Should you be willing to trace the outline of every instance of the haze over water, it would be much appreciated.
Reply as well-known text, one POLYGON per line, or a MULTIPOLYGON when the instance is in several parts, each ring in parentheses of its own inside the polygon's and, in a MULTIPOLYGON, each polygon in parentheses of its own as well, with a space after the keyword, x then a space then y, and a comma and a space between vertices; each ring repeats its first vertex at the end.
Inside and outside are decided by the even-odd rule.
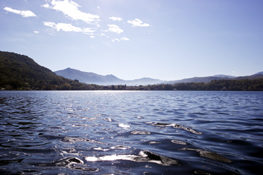
POLYGON ((187 91, 4 91, 0 91, 0 174, 56 174, 60 173, 71 174, 214 174, 262 174, 263 132, 263 92, 187 91))

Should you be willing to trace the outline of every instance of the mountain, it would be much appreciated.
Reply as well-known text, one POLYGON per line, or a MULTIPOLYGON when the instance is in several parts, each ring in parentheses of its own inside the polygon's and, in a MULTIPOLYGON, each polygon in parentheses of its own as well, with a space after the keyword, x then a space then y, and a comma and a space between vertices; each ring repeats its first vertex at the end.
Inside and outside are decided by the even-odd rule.
POLYGON ((10 52, 6 52, 0 51, 0 89, 6 89, 10 90, 15 89, 15 90, 34 89, 70 89, 76 87, 81 87, 85 84, 78 83, 80 82, 70 80, 59 76, 50 70, 38 64, 32 59, 27 56, 14 53, 10 52))
POLYGON ((183 83, 190 83, 195 82, 193 83, 198 83, 202 82, 207 83, 213 80, 230 79, 226 77, 214 76, 209 76, 207 77, 197 77, 189 78, 178 80, 172 81, 168 81, 167 84, 183 83))
POLYGON ((232 80, 242 80, 246 79, 250 80, 263 78, 263 74, 257 74, 259 73, 248 76, 242 76, 236 77, 232 80))
POLYGON ((253 75, 245 76, 234 77, 236 76, 222 75, 223 74, 218 75, 203 77, 196 77, 183 79, 179 80, 169 81, 165 82, 168 84, 183 83, 201 83, 199 82, 207 83, 211 82, 213 80, 242 80, 247 79, 251 80, 256 79, 263 78, 263 72, 260 72, 253 75))
MULTIPOLYGON (((132 86, 156 84, 165 84, 170 87, 169 83, 170 84, 180 83, 203 82, 207 83, 210 82, 214 82, 211 80, 220 80, 224 81, 233 80, 234 83, 237 80, 254 80, 256 81, 263 78, 263 72, 259 72, 255 74, 248 76, 233 77, 226 75, 219 75, 204 77, 196 77, 173 81, 164 81, 156 79, 148 78, 144 78, 133 80, 124 80, 120 79, 113 75, 108 75, 104 76, 93 73, 88 72, 84 72, 77 70, 69 68, 59 71, 55 73, 48 69, 38 64, 31 58, 27 56, 14 53, 10 52, 6 52, 0 51, 0 89, 16 90, 33 89, 39 89, 48 90, 52 89, 63 90, 79 90, 77 89, 86 90, 107 90, 112 88, 100 86, 97 85, 125 85, 132 86), (83 82, 85 83, 80 83, 79 81, 83 82)), ((118 86, 118 89, 125 89, 127 86, 118 86)))
POLYGON ((125 81, 127 85, 143 85, 158 84, 166 82, 158 79, 154 79, 146 77, 144 77, 144 78, 132 80, 127 80, 125 81))
POLYGON ((97 74, 90 72, 85 72, 70 68, 65 68, 67 69, 56 71, 55 72, 56 74, 73 80, 77 80, 81 82, 89 84, 106 85, 116 85, 120 84, 133 85, 143 85, 154 84, 163 82, 163 81, 156 79, 148 78, 144 78, 132 80, 126 80, 120 79, 113 75, 107 75, 105 76, 97 74))
POLYGON ((253 75, 263 75, 263 71, 259 72, 253 75))
POLYGON ((220 74, 219 75, 215 75, 212 77, 216 77, 227 78, 235 78, 235 76, 226 75, 220 74))
POLYGON ((107 76, 100 75, 93 73, 89 72, 85 72, 70 68, 67 68, 67 69, 56 71, 55 72, 56 74, 70 79, 75 80, 75 79, 81 82, 89 84, 98 84, 102 85, 113 84, 120 84, 124 81, 118 78, 113 75, 105 75, 107 76))
POLYGON ((108 75, 104 76, 89 72, 85 72, 70 68, 68 68, 63 70, 55 71, 56 74, 61 76, 67 78, 74 80, 78 80, 81 82, 89 84, 106 85, 116 85, 120 84, 124 85, 125 84, 129 86, 147 85, 158 84, 165 84, 186 83, 191 83, 193 82, 198 83, 202 82, 207 83, 212 81, 213 80, 234 80, 251 79, 255 79, 262 78, 263 76, 263 72, 260 72, 256 74, 248 76, 236 77, 233 76, 220 74, 218 75, 203 77, 196 77, 183 79, 179 80, 169 81, 164 81, 157 79, 148 78, 144 78, 132 80, 126 80, 120 79, 113 75, 108 75))

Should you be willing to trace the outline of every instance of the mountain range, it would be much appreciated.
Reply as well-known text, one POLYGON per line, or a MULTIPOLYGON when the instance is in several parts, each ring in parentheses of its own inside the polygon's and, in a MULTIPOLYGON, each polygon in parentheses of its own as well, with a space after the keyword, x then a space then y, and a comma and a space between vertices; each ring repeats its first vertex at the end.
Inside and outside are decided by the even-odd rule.
POLYGON ((263 76, 263 71, 252 75, 248 76, 237 77, 228 75, 221 75, 223 74, 218 75, 203 77, 196 77, 183 79, 179 80, 169 81, 165 81, 157 79, 149 78, 144 78, 132 80, 126 80, 120 79, 117 77, 113 75, 107 75, 105 76, 89 72, 80 71, 75 69, 69 68, 65 68, 67 69, 56 71, 55 72, 56 74, 69 79, 76 80, 80 81, 81 82, 89 84, 106 85, 110 85, 114 84, 115 85, 119 84, 134 85, 139 85, 160 84, 168 84, 183 83, 198 82, 202 82, 207 83, 213 80, 232 80, 249 79, 253 79, 262 78, 263 76))
POLYGON ((83 90, 102 89, 107 89, 107 87, 101 87, 97 85, 123 85, 134 86, 156 84, 167 84, 184 83, 199 82, 203 82, 207 83, 213 80, 237 80, 256 79, 263 78, 263 71, 249 76, 235 77, 230 76, 226 75, 219 75, 203 77, 195 77, 186 79, 170 81, 164 81, 156 79, 150 78, 144 78, 132 80, 123 80, 113 75, 107 75, 105 76, 89 72, 85 72, 70 68, 54 72, 36 63, 33 59, 26 56, 15 53, 9 52, 4 52, 0 51, 0 89, 11 89, 15 90, 32 89, 36 89, 51 90, 49 89, 65 90, 69 89, 74 90, 82 89, 83 90))
POLYGON ((89 84, 106 85, 112 85, 112 84, 116 85, 120 84, 133 85, 139 85, 158 84, 164 82, 164 81, 156 79, 148 78, 144 78, 132 80, 125 80, 115 77, 117 76, 111 75, 100 75, 95 73, 89 72, 85 72, 70 68, 67 68, 63 70, 55 71, 55 72, 57 75, 62 76, 69 79, 75 80, 75 79, 81 82, 89 84))

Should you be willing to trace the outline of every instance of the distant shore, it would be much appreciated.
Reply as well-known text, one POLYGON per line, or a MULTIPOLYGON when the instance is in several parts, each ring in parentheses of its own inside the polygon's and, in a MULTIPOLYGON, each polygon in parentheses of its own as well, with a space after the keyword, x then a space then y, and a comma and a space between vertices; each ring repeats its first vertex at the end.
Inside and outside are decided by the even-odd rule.
POLYGON ((136 86, 116 85, 109 85, 107 86, 91 84, 87 84, 81 83, 81 86, 79 86, 79 82, 73 81, 66 84, 57 85, 45 83, 36 87, 32 87, 28 84, 15 88, 11 85, 4 85, 0 86, 0 90, 186 90, 209 91, 263 91, 263 78, 258 79, 254 79, 250 80, 249 79, 241 80, 214 80, 208 83, 188 83, 166 84, 159 84, 143 86, 143 85, 136 86))

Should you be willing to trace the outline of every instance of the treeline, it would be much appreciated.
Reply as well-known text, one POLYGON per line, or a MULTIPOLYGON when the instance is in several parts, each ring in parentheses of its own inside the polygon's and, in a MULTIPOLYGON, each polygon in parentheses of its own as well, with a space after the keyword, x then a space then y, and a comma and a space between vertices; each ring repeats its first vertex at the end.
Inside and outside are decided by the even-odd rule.
POLYGON ((214 91, 223 91, 221 90, 230 91, 263 91, 263 78, 259 79, 248 80, 213 80, 208 83, 188 83, 166 84, 160 84, 144 86, 141 85, 139 86, 113 85, 105 86, 90 84, 81 83, 77 80, 71 80, 61 77, 47 82, 42 82, 41 80, 34 82, 26 81, 28 82, 20 82, 16 80, 8 82, 8 84, 4 84, 0 83, 1 90, 196 90, 203 91, 207 90, 214 91))
POLYGON ((263 91, 263 78, 260 79, 256 79, 248 80, 250 79, 238 80, 213 80, 208 83, 180 83, 172 85, 170 84, 150 85, 149 85, 143 88, 150 90, 202 90, 219 91, 223 90, 234 91, 263 91))
MULTIPOLYGON (((25 80, 25 81, 12 80, 4 82, 0 82, 0 90, 125 90, 130 89, 125 85, 116 85, 104 86, 93 84, 89 84, 81 83, 77 80, 72 80, 61 77, 56 79, 48 81, 44 81, 38 80, 34 82, 35 81, 29 81, 25 80)), ((132 88, 133 91, 136 88, 132 88)))

